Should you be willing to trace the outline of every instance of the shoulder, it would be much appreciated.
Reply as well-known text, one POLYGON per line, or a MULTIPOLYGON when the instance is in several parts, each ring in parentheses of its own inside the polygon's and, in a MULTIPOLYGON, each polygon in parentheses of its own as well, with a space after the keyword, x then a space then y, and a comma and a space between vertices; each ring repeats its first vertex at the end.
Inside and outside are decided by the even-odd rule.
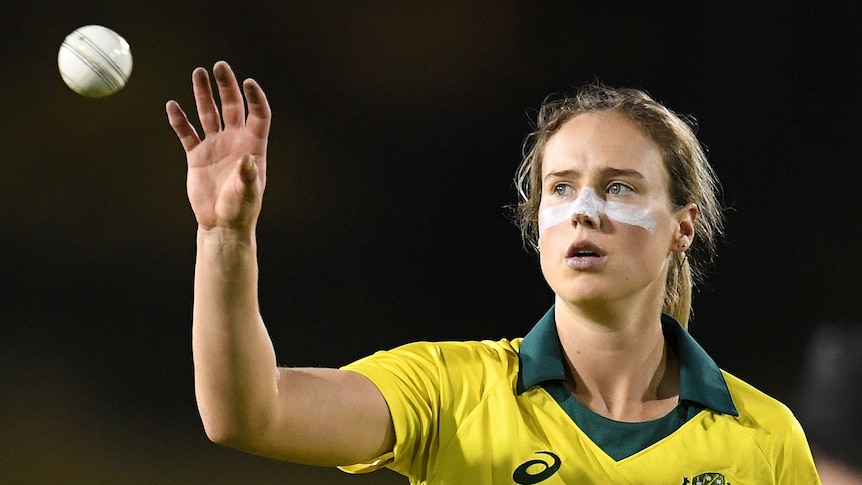
POLYGON ((516 385, 519 364, 517 351, 519 340, 511 341, 505 339, 497 341, 417 342, 404 345, 388 351, 382 351, 348 365, 344 369, 360 373, 369 379, 376 385, 392 408, 420 408, 443 409, 454 407, 464 410, 471 408, 495 392, 505 392, 513 396, 516 385))
POLYGON ((729 373, 722 371, 739 414, 737 422, 750 437, 756 442, 757 446, 771 465, 778 483, 819 483, 810 449, 804 432, 798 420, 787 406, 779 401, 729 373))
POLYGON ((799 448, 810 453, 804 433, 799 422, 790 409, 785 404, 763 392, 732 374, 722 371, 735 405, 739 413, 737 421, 753 439, 757 441, 761 449, 766 454, 774 457, 788 454, 793 448, 799 448))
POLYGON ((344 369, 355 370, 378 368, 403 373, 441 374, 445 373, 452 374, 468 368, 483 368, 485 372, 508 374, 517 371, 518 359, 518 350, 521 339, 510 340, 502 339, 497 341, 485 340, 481 341, 415 342, 403 345, 390 350, 382 351, 348 365, 344 369))
POLYGON ((786 405, 739 378, 723 370, 722 374, 727 384, 730 394, 739 413, 739 421, 755 426, 763 426, 771 429, 789 427, 795 423, 796 419, 786 405))

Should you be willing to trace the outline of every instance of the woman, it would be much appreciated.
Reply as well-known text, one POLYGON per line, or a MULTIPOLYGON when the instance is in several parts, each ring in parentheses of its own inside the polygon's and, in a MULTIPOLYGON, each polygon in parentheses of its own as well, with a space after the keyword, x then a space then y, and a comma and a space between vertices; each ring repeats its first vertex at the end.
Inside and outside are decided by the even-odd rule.
POLYGON ((819 483, 802 429, 785 406, 720 370, 681 326, 688 320, 692 277, 710 257, 722 224, 714 177, 690 128, 675 115, 639 91, 591 87, 575 98, 545 105, 520 172, 522 230, 539 251, 543 274, 555 294, 555 304, 523 339, 475 342, 417 343, 376 354, 340 369, 279 368, 258 308, 255 228, 266 180, 266 146, 271 115, 263 90, 251 79, 242 83, 249 115, 236 79, 228 64, 219 61, 213 70, 223 108, 219 114, 205 69, 193 71, 193 89, 204 136, 200 138, 176 102, 167 102, 168 117, 188 156, 188 193, 198 224, 193 329, 196 393, 206 432, 213 441, 269 457, 316 465, 340 465, 348 472, 363 472, 386 466, 408 476, 412 483, 717 483, 819 483))

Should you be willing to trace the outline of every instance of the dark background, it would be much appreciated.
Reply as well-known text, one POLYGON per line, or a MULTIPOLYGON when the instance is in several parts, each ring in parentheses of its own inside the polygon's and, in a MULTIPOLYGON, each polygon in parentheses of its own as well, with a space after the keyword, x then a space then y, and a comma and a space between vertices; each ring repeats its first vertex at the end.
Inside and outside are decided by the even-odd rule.
POLYGON ((860 66, 859 3, 846 1, 807 6, 624 6, 624 2, 283 2, 49 2, 0 7, 2 59, 0 131, 0 483, 406 483, 389 471, 355 479, 336 471, 278 463, 210 445, 202 430, 194 403, 190 335, 195 223, 185 196, 183 151, 165 120, 164 102, 175 98, 192 113, 191 69, 226 58, 240 77, 255 77, 267 92, 273 109, 268 186, 259 231, 262 310, 283 365, 339 366, 376 350, 415 340, 521 337, 553 301, 533 255, 525 251, 503 208, 516 202, 512 179, 533 114, 545 96, 594 80, 644 89, 671 108, 699 119, 699 134, 724 185, 729 237, 707 284, 696 297, 692 332, 722 367, 786 402, 792 402, 800 355, 816 323, 828 320, 859 320, 860 272, 859 72, 860 66), (135 68, 124 90, 97 101, 76 95, 63 84, 56 67, 57 51, 67 33, 86 23, 107 25, 130 41, 135 68))

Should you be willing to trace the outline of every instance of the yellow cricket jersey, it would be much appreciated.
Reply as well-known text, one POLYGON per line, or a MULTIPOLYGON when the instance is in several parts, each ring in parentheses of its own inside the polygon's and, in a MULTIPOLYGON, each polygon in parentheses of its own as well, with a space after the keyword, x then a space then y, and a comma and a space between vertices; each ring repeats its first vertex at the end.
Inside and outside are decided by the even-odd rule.
POLYGON ((565 372, 552 308, 523 339, 475 342, 413 343, 390 351, 380 352, 344 367, 367 376, 380 389, 390 408, 396 435, 394 449, 371 463, 340 467, 351 473, 363 473, 385 466, 407 476, 412 484, 540 484, 757 485, 780 484, 812 485, 820 483, 802 428, 787 407, 722 370, 673 318, 662 316, 665 339, 680 361, 680 395, 678 407, 663 418, 643 423, 622 423, 602 417, 582 405, 563 384, 565 372))

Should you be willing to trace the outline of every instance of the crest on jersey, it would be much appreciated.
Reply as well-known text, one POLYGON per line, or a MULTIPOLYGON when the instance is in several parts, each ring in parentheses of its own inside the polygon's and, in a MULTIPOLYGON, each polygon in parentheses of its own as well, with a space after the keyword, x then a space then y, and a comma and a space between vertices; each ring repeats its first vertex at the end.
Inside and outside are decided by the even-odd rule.
POLYGON ((707 472, 696 476, 691 479, 685 478, 682 485, 731 485, 722 474, 715 472, 707 472))

